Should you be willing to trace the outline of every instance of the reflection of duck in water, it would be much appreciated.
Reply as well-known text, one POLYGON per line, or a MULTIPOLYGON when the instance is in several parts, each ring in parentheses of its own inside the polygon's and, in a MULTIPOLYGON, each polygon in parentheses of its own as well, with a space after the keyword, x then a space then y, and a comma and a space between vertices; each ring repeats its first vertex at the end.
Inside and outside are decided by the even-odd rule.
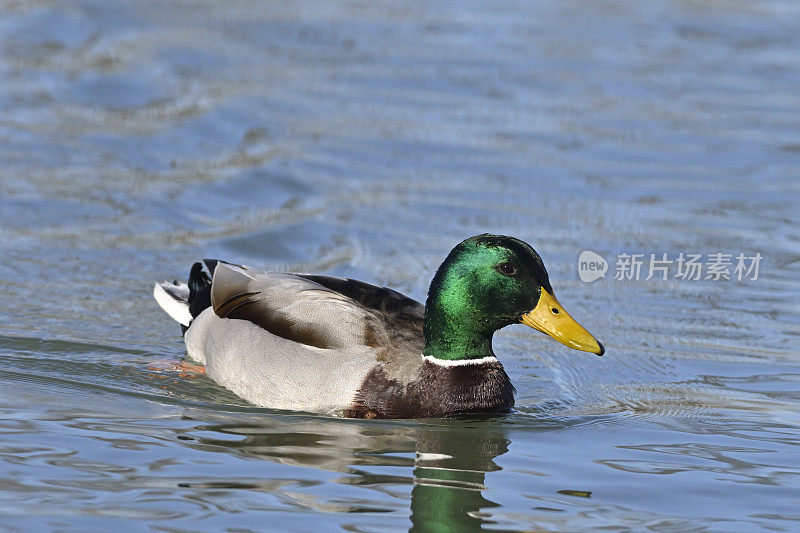
MULTIPOLYGON (((263 490, 326 512, 398 512, 397 504, 403 500, 404 488, 411 487, 410 519, 419 530, 460 531, 477 529, 489 520, 487 510, 499 505, 486 497, 486 473, 501 470, 494 460, 507 452, 509 443, 504 426, 497 418, 438 420, 428 423, 362 422, 323 417, 275 415, 268 417, 241 414, 198 425, 198 436, 192 436, 193 431, 181 436, 181 441, 192 447, 196 446, 206 452, 240 453, 287 465, 308 467, 347 474, 336 482, 378 492, 374 497, 356 495, 351 501, 341 496, 343 491, 333 491, 331 500, 320 498, 318 491, 307 497, 292 476, 262 480, 251 478, 240 480, 232 488, 263 490), (232 439, 231 435, 245 437, 232 439)), ((206 410, 186 415, 209 418, 206 410)), ((306 481, 315 477, 302 475, 299 479, 306 481)), ((210 486, 219 488, 219 481, 210 486)))
POLYGON ((533 247, 515 238, 484 234, 462 241, 449 254, 432 280, 426 307, 394 291, 355 280, 316 275, 260 272, 218 261, 205 261, 214 278, 207 277, 199 263, 194 264, 188 285, 163 283, 155 285, 154 295, 159 304, 184 326, 188 356, 206 366, 207 375, 252 403, 271 408, 314 411, 339 411, 350 417, 383 418, 412 418, 483 412, 507 412, 514 404, 512 384, 492 350, 492 335, 498 329, 520 321, 573 348, 603 355, 603 346, 565 312, 553 294, 545 267, 533 247))
POLYGON ((504 433, 496 426, 487 421, 468 425, 454 421, 453 425, 448 428, 439 428, 435 431, 420 431, 417 446, 417 459, 414 472, 414 484, 411 497, 411 520, 414 528, 423 531, 468 531, 479 530, 481 525, 490 514, 483 510, 499 506, 484 496, 486 473, 501 469, 493 459, 507 452, 509 442, 504 433))

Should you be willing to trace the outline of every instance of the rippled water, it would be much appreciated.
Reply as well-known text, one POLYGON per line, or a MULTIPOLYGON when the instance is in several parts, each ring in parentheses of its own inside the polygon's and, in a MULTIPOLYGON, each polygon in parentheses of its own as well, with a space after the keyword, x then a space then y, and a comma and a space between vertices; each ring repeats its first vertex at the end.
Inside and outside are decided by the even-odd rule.
POLYGON ((800 4, 791 1, 406 3, 338 2, 68 2, 0 0, 0 296, 0 531, 187 531, 485 529, 521 530, 796 531, 800 526, 800 241, 800 4), (498 333, 494 346, 518 390, 518 410, 508 416, 466 420, 358 421, 253 408, 209 380, 175 367, 184 352, 178 328, 151 301, 152 280, 185 277, 192 260, 217 256, 266 268, 327 272, 389 285, 422 300, 435 268, 456 241, 483 231, 515 234, 540 250, 562 304, 608 347, 603 359, 571 351, 521 325, 498 333), (762 254, 758 280, 614 280, 619 253, 762 254), (605 279, 579 282, 577 259, 582 250, 596 251, 611 262, 605 279))

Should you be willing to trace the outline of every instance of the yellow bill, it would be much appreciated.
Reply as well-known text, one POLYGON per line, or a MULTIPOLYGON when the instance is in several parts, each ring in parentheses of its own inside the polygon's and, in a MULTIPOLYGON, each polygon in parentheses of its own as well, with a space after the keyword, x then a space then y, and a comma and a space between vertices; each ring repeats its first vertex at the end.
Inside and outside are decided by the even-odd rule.
POLYGON ((584 328, 569 315, 554 296, 542 288, 539 300, 534 309, 522 315, 521 322, 550 336, 570 348, 593 353, 602 356, 605 348, 584 328))

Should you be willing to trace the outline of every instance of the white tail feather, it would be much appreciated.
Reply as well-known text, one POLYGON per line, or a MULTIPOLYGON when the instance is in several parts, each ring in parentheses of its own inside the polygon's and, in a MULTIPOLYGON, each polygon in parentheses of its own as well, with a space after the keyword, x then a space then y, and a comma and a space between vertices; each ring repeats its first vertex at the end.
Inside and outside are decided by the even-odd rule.
POLYGON ((187 327, 191 324, 192 318, 189 308, 188 301, 181 299, 184 294, 188 297, 188 287, 180 285, 175 287, 176 291, 172 291, 168 292, 161 283, 156 283, 153 290, 153 295, 156 301, 163 310, 174 320, 187 327))

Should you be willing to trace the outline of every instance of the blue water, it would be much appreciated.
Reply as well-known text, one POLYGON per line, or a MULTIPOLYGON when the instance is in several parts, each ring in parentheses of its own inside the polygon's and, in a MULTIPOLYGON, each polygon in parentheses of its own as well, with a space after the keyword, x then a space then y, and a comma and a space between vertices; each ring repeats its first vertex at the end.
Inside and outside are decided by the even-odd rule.
POLYGON ((796 531, 800 526, 800 136, 800 3, 786 1, 733 2, 290 2, 23 2, 0 1, 0 294, 0 531, 258 531, 521 530, 552 531, 796 531), (513 235, 530 242, 542 255, 559 299, 608 349, 603 358, 572 351, 521 325, 498 333, 494 347, 517 388, 517 411, 507 416, 465 420, 359 421, 254 408, 209 380, 176 366, 185 352, 179 330, 150 298, 153 280, 184 278, 193 260, 214 256, 262 268, 331 273, 388 285, 423 301, 431 276, 450 248, 465 237, 485 231, 513 235), (758 278, 685 280, 674 276, 616 280, 620 254, 681 254, 761 254, 758 278), (588 249, 609 262, 605 277, 589 283, 578 278, 578 255, 588 249))

